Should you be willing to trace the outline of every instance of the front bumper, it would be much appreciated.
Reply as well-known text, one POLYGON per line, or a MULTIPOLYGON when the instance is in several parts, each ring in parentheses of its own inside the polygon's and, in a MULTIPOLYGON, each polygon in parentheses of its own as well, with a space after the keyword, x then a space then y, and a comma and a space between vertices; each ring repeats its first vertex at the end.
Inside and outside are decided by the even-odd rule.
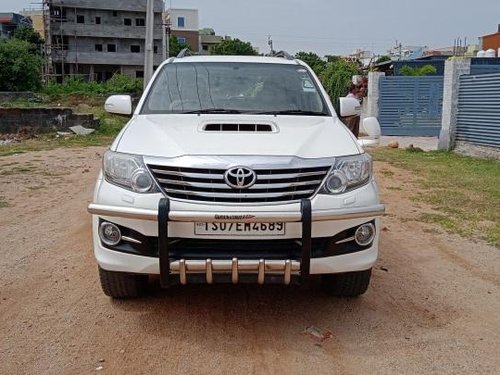
POLYGON ((380 204, 364 207, 357 207, 338 209, 321 209, 312 211, 310 200, 303 200, 300 205, 300 211, 274 211, 222 212, 171 210, 170 201, 166 198, 161 198, 157 210, 97 204, 91 204, 88 210, 94 217, 94 223, 96 227, 100 217, 109 220, 120 221, 125 224, 150 222, 157 225, 158 247, 158 257, 156 258, 120 253, 103 247, 95 231, 94 236, 95 254, 101 267, 107 270, 138 273, 159 274, 162 287, 166 287, 178 281, 183 284, 193 277, 200 277, 208 283, 213 283, 216 274, 226 275, 228 281, 235 283, 249 276, 259 283, 278 279, 287 284, 294 280, 304 283, 308 280, 310 274, 317 274, 359 271, 371 268, 378 255, 378 234, 370 247, 353 254, 316 258, 311 258, 312 236, 328 227, 346 228, 353 225, 361 224, 369 220, 375 220, 378 228, 379 217, 384 214, 384 206, 380 204), (176 239, 182 231, 182 225, 188 225, 194 222, 278 222, 286 222, 295 227, 295 232, 300 234, 300 255, 291 259, 252 259, 233 257, 225 259, 212 259, 208 257, 197 259, 171 258, 168 239, 175 236, 168 232, 174 230, 176 239))

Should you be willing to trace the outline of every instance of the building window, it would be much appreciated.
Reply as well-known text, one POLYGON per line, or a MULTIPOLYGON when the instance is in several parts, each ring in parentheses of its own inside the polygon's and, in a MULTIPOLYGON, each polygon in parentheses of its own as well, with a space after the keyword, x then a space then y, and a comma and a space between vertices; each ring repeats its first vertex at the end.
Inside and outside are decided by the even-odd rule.
POLYGON ((101 17, 95 17, 95 23, 97 24, 101 24, 101 17))
POLYGON ((110 52, 116 52, 116 45, 114 44, 108 44, 107 47, 107 51, 110 52))
POLYGON ((95 51, 102 52, 103 50, 103 45, 101 44, 95 44, 95 51))
POLYGON ((202 48, 204 51, 208 51, 209 50, 209 46, 207 45, 203 45, 202 48))
POLYGON ((140 53, 140 46, 138 45, 131 45, 130 47, 130 51, 133 53, 140 53))
POLYGON ((84 22, 85 24, 85 19, 83 15, 77 15, 77 23, 83 24, 84 22))
POLYGON ((183 28, 185 27, 185 17, 178 17, 177 20, 177 26, 183 28))
POLYGON ((145 19, 143 18, 138 18, 134 21, 136 21, 136 26, 145 26, 145 19))
POLYGON ((137 71, 135 72, 136 78, 144 78, 144 71, 137 71))
POLYGON ((117 11, 113 11, 113 17, 117 17, 118 13, 117 15, 117 11))
POLYGON ((154 54, 158 54, 158 46, 155 45, 153 48, 154 54))
POLYGON ((184 37, 177 37, 177 42, 182 45, 185 45, 186 43, 186 38, 184 37))
POLYGON ((133 25, 132 24, 132 19, 128 18, 124 18, 124 25, 129 26, 133 25))

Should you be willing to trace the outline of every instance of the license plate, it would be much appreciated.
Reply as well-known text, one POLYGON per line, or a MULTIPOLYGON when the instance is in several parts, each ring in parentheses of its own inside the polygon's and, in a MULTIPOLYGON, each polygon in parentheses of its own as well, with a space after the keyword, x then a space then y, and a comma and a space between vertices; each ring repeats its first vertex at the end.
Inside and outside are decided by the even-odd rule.
POLYGON ((281 236, 285 235, 285 223, 195 223, 194 229, 195 235, 205 235, 240 236, 281 236))

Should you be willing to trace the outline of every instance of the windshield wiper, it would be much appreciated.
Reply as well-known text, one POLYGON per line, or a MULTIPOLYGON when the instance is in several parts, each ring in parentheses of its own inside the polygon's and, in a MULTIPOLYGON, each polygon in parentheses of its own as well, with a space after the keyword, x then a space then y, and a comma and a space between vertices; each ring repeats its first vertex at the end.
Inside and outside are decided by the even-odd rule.
POLYGON ((294 115, 313 116, 326 116, 328 115, 322 112, 311 111, 301 110, 281 110, 279 111, 268 111, 258 112, 258 114, 280 115, 294 115))
POLYGON ((242 111, 234 109, 214 108, 205 108, 207 109, 203 109, 188 111, 180 112, 183 114, 236 114, 245 113, 242 111))

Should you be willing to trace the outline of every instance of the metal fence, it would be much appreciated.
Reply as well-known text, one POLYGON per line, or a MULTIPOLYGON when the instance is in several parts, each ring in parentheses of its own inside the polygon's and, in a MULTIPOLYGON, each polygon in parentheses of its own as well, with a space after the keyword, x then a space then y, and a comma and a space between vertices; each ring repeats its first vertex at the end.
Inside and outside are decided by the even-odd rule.
POLYGON ((500 73, 486 74, 464 75, 460 77, 460 81, 458 107, 458 114, 455 137, 455 141, 461 141, 478 145, 500 147, 500 73))
POLYGON ((438 136, 441 128, 443 89, 443 76, 437 76, 409 77, 402 76, 394 76, 390 77, 381 77, 379 84, 379 121, 381 125, 383 135, 424 136, 438 136))

